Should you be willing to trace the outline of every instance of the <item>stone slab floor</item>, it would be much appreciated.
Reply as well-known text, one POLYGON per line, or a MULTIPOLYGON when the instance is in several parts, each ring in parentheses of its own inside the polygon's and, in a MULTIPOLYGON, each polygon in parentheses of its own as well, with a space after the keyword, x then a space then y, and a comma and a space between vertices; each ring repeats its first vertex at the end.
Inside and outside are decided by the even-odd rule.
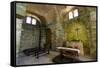
POLYGON ((58 55, 60 54, 57 52, 55 52, 51 51, 50 54, 41 54, 39 58, 37 58, 31 55, 32 56, 26 56, 24 55, 17 58, 16 59, 16 64, 19 65, 25 65, 36 64, 40 64, 53 63, 52 61, 52 57, 53 58, 58 55))
MULTIPOLYGON (((54 63, 52 62, 52 58, 53 58, 58 55, 59 55, 59 52, 51 51, 50 50, 50 54, 41 54, 39 58, 38 59, 35 57, 31 55, 32 56, 26 56, 24 55, 17 58, 16 59, 16 65, 26 65, 39 64, 43 64, 54 63)), ((79 57, 80 60, 83 61, 91 61, 92 59, 87 58, 83 57, 79 57)))

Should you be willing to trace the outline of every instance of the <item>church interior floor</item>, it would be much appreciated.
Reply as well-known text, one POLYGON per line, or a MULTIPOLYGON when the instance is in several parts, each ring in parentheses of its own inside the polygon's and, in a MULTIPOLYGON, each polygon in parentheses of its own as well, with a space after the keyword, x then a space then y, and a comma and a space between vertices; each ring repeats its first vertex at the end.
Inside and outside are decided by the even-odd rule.
MULTIPOLYGON (((42 55, 38 58, 35 57, 31 55, 30 56, 26 56, 24 55, 16 58, 16 64, 19 65, 25 65, 38 64, 46 64, 53 63, 52 59, 56 56, 60 54, 58 53, 60 52, 50 51, 50 54, 46 54, 42 55)), ((93 60, 85 57, 80 57, 78 58, 82 61, 91 61, 93 60)))

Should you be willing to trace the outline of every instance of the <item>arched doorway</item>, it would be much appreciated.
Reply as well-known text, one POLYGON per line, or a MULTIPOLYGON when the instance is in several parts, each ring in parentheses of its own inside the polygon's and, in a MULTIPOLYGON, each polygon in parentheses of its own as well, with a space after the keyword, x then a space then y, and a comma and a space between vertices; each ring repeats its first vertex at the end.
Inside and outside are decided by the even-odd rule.
POLYGON ((48 46, 49 49, 52 49, 52 47, 51 44, 52 46, 51 41, 52 35, 51 30, 52 29, 48 28, 46 30, 46 42, 48 46))

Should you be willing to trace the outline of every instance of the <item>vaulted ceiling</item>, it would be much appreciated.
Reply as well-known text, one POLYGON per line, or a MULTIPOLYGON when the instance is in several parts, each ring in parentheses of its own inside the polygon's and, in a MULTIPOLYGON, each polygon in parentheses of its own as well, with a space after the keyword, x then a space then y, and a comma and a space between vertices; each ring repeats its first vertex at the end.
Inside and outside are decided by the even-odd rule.
POLYGON ((27 9, 27 12, 31 13, 35 14, 34 13, 42 16, 48 21, 46 22, 51 22, 55 20, 55 19, 58 15, 66 13, 70 11, 74 6, 70 6, 60 5, 55 5, 41 4, 27 4, 26 8, 27 7, 26 11, 27 9))

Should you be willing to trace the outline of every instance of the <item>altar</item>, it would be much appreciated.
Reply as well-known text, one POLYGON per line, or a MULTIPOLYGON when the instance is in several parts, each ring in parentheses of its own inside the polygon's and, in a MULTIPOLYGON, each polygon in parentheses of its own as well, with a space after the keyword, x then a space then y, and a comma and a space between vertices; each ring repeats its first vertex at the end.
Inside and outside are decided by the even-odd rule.
POLYGON ((78 60, 80 51, 79 49, 70 48, 64 47, 58 47, 56 48, 60 51, 60 55, 61 55, 65 57, 74 59, 78 60))

